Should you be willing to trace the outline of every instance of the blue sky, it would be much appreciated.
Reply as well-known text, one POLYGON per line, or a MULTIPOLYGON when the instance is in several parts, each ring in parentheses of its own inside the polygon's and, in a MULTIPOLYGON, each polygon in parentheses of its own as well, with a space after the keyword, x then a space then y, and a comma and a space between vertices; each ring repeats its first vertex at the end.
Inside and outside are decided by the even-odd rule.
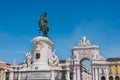
POLYGON ((72 46, 77 45, 82 36, 87 36, 91 43, 92 44, 96 44, 100 46, 100 54, 107 58, 112 57, 120 57, 120 10, 119 0, 0 0, 0 60, 12 63, 15 58, 18 64, 24 61, 26 52, 27 52, 31 51, 32 47, 31 41, 33 37, 40 35, 37 30, 38 30, 38 26, 37 19, 40 14, 41 16, 43 12, 46 11, 48 15, 47 17, 48 19, 48 24, 50 28, 49 37, 54 43, 53 48, 54 49, 56 49, 56 55, 57 55, 59 59, 67 59, 71 54, 71 50, 70 50, 72 46))

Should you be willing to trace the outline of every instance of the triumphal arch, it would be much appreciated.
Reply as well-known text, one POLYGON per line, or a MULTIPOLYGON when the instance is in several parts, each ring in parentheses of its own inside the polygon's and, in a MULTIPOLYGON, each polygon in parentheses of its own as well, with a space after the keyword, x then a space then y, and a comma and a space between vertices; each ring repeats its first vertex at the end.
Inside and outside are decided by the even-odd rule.
POLYGON ((87 80, 99 80, 98 77, 99 76, 98 72, 99 74, 98 69, 99 71, 98 67, 94 66, 94 62, 97 61, 101 61, 105 60, 104 57, 102 57, 99 53, 99 47, 100 46, 91 44, 89 40, 84 36, 80 41, 77 46, 73 46, 71 50, 72 51, 72 55, 71 58, 68 59, 67 62, 69 66, 70 66, 71 74, 73 75, 72 79, 75 80, 86 80, 85 77, 89 76, 88 77, 88 79, 87 80), (83 73, 84 71, 82 68, 85 67, 81 64, 83 63, 81 62, 85 60, 90 60, 91 64, 91 70, 90 72, 87 71, 85 72, 88 72, 87 75, 88 76, 84 76, 85 74, 83 73), (73 67, 73 70, 71 70, 72 69, 73 67))

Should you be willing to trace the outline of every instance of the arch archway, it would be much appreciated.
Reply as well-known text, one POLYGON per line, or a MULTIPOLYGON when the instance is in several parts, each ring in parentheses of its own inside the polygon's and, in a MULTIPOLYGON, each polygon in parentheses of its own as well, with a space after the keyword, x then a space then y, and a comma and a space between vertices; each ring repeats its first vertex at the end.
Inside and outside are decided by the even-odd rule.
POLYGON ((80 72, 81 70, 80 76, 81 80, 92 80, 92 74, 91 67, 91 63, 92 61, 87 57, 85 57, 81 59, 80 62, 80 72))
MULTIPOLYGON (((95 63, 95 59, 97 61, 98 60, 102 60, 103 59, 102 56, 99 55, 99 46, 95 45, 91 45, 91 44, 88 39, 84 36, 80 41, 77 46, 72 47, 72 56, 77 56, 74 58, 73 57, 70 59, 72 59, 76 67, 74 71, 74 72, 77 74, 73 75, 74 80, 76 80, 77 77, 77 80, 88 80, 83 78, 82 77, 81 73, 82 73, 81 67, 81 63, 85 60, 87 60, 91 63, 90 68, 91 66, 91 72, 86 74, 91 75, 89 80, 99 80, 99 72, 100 74, 98 67, 97 69, 97 65, 95 63)), ((86 76, 85 74, 84 76, 86 76)))
POLYGON ((113 80, 113 77, 111 76, 110 75, 109 80, 113 80))
POLYGON ((115 80, 120 80, 119 76, 115 76, 115 80))
POLYGON ((106 80, 105 76, 103 76, 102 75, 101 80, 106 80))

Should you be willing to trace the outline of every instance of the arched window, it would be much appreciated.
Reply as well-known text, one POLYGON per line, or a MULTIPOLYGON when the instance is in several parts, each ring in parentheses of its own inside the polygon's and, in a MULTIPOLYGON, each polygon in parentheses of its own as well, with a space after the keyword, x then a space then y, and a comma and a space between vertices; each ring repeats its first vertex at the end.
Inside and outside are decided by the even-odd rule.
POLYGON ((115 80, 119 80, 120 79, 118 75, 117 77, 116 75, 115 80))
POLYGON ((105 80, 107 79, 103 76, 102 75, 101 80, 105 80))
POLYGON ((113 77, 111 76, 110 75, 109 80, 113 80, 113 77))

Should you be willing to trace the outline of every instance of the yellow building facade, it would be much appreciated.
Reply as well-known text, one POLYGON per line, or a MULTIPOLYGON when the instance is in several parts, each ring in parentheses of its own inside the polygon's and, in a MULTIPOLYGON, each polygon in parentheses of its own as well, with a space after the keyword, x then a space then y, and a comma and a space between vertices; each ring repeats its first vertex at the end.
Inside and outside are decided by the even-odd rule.
POLYGON ((109 74, 116 75, 114 74, 119 74, 120 76, 120 64, 115 64, 117 65, 114 64, 110 64, 112 65, 107 66, 107 73, 109 74))
POLYGON ((0 68, 0 80, 4 80, 5 78, 5 73, 3 68, 0 68))
POLYGON ((11 70, 11 66, 5 63, 0 63, 0 80, 9 80, 8 76, 6 76, 6 73, 8 75, 7 72, 7 70, 8 72, 10 68, 11 70))

